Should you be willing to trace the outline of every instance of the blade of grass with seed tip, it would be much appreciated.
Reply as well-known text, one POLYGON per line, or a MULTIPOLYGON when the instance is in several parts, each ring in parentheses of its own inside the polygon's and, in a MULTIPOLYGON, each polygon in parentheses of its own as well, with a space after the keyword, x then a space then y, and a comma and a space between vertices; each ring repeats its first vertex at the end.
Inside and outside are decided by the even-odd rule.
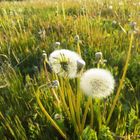
POLYGON ((36 93, 35 93, 38 104, 40 107, 42 111, 47 118, 51 123, 58 131, 64 139, 67 139, 66 135, 64 133, 61 129, 51 117, 47 112, 41 102, 39 98, 40 93, 38 89, 36 93))
POLYGON ((122 88, 126 74, 128 67, 128 65, 130 58, 132 46, 134 36, 135 35, 131 34, 130 42, 127 55, 126 61, 124 66, 122 78, 121 78, 119 86, 115 97, 113 101, 113 103, 110 111, 108 116, 106 124, 108 125, 109 123, 113 112, 117 102, 122 88))

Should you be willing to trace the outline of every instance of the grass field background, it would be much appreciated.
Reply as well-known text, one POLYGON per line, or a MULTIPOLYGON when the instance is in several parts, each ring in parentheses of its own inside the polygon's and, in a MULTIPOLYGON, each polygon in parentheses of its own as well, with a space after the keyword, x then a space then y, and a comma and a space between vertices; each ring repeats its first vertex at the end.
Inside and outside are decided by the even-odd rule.
POLYGON ((111 140, 116 139, 135 140, 140 139, 140 52, 140 2, 137 0, 105 0, 101 1, 95 0, 86 0, 53 1, 40 1, 4 2, 0 2, 0 139, 5 140, 54 140, 63 139, 76 140, 80 139, 87 140, 111 140), (115 78, 115 89, 113 94, 108 98, 100 100, 100 105, 97 100, 92 100, 93 106, 88 108, 85 125, 83 131, 80 124, 83 119, 87 101, 87 97, 82 94, 81 91, 77 92, 78 87, 77 83, 77 79, 69 80, 64 80, 58 76, 49 74, 50 80, 59 80, 60 84, 59 88, 54 90, 61 102, 60 109, 50 89, 43 85, 47 83, 46 76, 43 66, 43 59, 42 52, 45 51, 47 56, 56 49, 55 42, 61 42, 60 48, 68 49, 77 52, 77 43, 75 43, 75 36, 78 35, 80 40, 79 43, 82 58, 86 61, 86 65, 85 70, 96 67, 95 60, 95 53, 99 51, 103 53, 103 57, 107 60, 106 64, 100 67, 110 70, 115 78), (61 135, 42 111, 35 96, 40 93, 40 99, 45 109, 51 117, 56 123, 66 136, 65 138, 61 135), (115 99, 117 101, 110 117, 108 117, 115 99), (92 112, 93 114, 93 124, 89 127, 92 112), (75 103, 80 108, 77 114, 77 107, 74 107, 75 103), (116 98, 119 86, 121 90, 116 98), (65 101, 69 111, 66 112, 65 101), (79 106, 78 102, 76 98, 79 98, 79 106), (66 113, 70 111, 70 116, 66 113), (71 106, 71 102, 73 107, 73 112, 71 106), (56 114, 59 116, 56 120, 56 114), (125 76, 124 71, 127 71, 125 76))

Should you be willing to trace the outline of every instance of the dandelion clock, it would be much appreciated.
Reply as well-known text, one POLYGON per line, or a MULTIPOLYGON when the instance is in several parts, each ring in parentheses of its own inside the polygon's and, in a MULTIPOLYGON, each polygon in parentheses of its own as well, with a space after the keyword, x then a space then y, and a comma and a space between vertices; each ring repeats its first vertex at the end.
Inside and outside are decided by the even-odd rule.
POLYGON ((114 85, 115 83, 114 79, 112 75, 109 71, 102 69, 95 68, 93 69, 88 70, 84 73, 83 74, 80 80, 80 84, 81 90, 86 94, 84 95, 90 96, 94 98, 103 98, 108 96, 112 93, 114 89, 114 85))
POLYGON ((58 74, 58 75, 63 77, 74 78, 78 76, 78 75, 83 69, 85 65, 85 61, 82 59, 80 55, 79 55, 75 52, 69 50, 63 49, 59 50, 56 50, 50 54, 49 59, 50 65, 51 65, 54 72, 54 73, 58 74))

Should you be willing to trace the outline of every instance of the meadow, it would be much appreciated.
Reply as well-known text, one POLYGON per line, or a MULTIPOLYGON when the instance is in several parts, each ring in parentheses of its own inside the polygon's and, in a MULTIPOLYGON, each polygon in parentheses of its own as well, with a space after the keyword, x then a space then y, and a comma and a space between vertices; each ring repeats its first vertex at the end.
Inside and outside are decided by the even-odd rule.
MULTIPOLYGON (((18 1, 0 2, 0 139, 3 140, 90 140, 140 140, 140 4, 139 0, 64 0, 42 0, 40 1, 18 1), (110 72, 114 78, 115 86, 111 94, 105 98, 92 98, 84 94, 80 87, 80 78, 85 71, 92 68, 104 69, 110 72), (75 78, 68 78, 67 75, 63 77, 52 71, 49 60, 50 54, 55 51, 63 49, 70 50, 77 53, 85 61, 85 65, 78 62, 83 66, 79 76, 75 78), (98 54, 100 57, 96 58, 98 54)), ((64 60, 63 71, 68 71, 67 65, 68 61, 64 60)), ((86 88, 86 80, 85 85, 86 88)))

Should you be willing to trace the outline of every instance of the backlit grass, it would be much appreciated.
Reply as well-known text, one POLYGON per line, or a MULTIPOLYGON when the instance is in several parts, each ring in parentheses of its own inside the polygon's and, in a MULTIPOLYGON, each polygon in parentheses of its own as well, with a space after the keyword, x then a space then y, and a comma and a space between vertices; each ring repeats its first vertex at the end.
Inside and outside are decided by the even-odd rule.
POLYGON ((77 1, 72 0, 68 1, 46 1, 0 2, 0 138, 4 140, 14 139, 17 140, 24 139, 39 140, 55 140, 60 139, 79 140, 96 140, 131 139, 138 140, 140 136, 140 77, 139 79, 140 71, 140 2, 136 0, 127 0, 117 1, 105 0, 101 1, 91 0, 83 1, 85 0, 77 1), (86 63, 84 71, 90 68, 98 67, 95 56, 95 52, 102 52, 103 58, 108 61, 103 65, 98 66, 101 68, 108 69, 113 75, 115 79, 115 90, 109 97, 99 100, 89 98, 82 93, 79 86, 79 78, 71 79, 59 77, 58 75, 49 73, 46 68, 46 63, 42 54, 44 50, 48 57, 53 50, 57 49, 55 42, 60 42, 59 48, 68 49, 79 53, 86 63), (58 80, 60 85, 56 88, 49 88, 48 84, 54 80, 58 80), (78 42, 74 39, 76 35, 80 36, 78 42))

